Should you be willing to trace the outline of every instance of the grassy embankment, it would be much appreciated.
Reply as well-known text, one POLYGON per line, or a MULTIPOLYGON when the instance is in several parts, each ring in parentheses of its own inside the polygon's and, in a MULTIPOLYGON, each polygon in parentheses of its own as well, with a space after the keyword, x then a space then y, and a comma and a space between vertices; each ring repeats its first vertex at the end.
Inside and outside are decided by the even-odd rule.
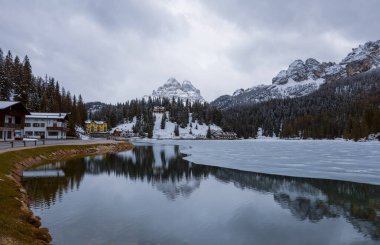
POLYGON ((114 143, 110 144, 76 145, 69 145, 51 146, 6 152, 0 154, 0 244, 47 244, 51 242, 51 238, 47 229, 41 228, 39 218, 33 215, 28 206, 28 199, 25 191, 21 184, 21 174, 23 170, 33 165, 45 163, 52 161, 97 154, 121 151, 131 149, 133 145, 126 143, 114 143))

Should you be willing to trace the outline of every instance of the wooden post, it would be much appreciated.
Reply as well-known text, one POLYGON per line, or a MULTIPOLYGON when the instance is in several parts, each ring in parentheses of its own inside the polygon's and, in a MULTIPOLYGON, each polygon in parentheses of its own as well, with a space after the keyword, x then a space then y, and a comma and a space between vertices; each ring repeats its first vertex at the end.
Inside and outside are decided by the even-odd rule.
POLYGON ((35 145, 36 147, 37 145, 37 140, 34 141, 35 145))
POLYGON ((26 141, 23 141, 24 147, 26 147, 26 141))
POLYGON ((45 139, 43 139, 43 145, 45 145, 45 139))
POLYGON ((12 141, 9 143, 11 144, 11 148, 14 148, 14 142, 12 141))

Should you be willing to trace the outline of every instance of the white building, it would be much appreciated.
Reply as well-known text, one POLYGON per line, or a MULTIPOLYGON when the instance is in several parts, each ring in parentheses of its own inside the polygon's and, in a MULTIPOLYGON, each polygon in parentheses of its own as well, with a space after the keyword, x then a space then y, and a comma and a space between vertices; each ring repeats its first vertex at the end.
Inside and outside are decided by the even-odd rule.
POLYGON ((24 133, 25 137, 33 138, 56 139, 66 139, 68 113, 40 113, 32 112, 31 115, 27 115, 25 119, 25 124, 24 133))

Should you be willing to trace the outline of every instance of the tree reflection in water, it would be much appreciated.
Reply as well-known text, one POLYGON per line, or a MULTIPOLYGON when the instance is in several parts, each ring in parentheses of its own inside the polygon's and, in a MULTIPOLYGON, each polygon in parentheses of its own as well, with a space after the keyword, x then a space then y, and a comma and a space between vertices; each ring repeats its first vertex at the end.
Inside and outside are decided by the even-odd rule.
POLYGON ((318 222, 324 218, 343 217, 354 226, 356 230, 376 240, 380 240, 380 186, 340 181, 289 177, 255 173, 190 163, 182 158, 178 146, 138 146, 130 151, 114 154, 88 157, 43 165, 26 171, 28 177, 24 177, 23 181, 32 202, 32 206, 38 208, 47 208, 63 198, 64 193, 77 190, 85 175, 98 175, 102 174, 113 175, 127 178, 131 180, 147 182, 163 194, 170 200, 174 201, 178 198, 185 198, 189 196, 200 187, 202 181, 212 176, 219 181, 226 183, 233 183, 237 188, 272 194, 275 200, 282 208, 290 210, 291 214, 298 220, 307 220, 311 222, 318 222), (65 176, 55 176, 56 170, 62 170, 65 176), (42 172, 46 174, 42 176, 38 175, 42 172))

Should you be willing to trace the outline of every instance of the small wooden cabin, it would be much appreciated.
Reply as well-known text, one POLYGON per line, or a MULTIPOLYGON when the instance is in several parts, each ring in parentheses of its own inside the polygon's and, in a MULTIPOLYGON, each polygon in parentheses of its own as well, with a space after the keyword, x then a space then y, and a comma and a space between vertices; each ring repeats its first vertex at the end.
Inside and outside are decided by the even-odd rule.
POLYGON ((166 110, 166 108, 161 106, 154 106, 153 111, 155 113, 164 113, 166 110))

